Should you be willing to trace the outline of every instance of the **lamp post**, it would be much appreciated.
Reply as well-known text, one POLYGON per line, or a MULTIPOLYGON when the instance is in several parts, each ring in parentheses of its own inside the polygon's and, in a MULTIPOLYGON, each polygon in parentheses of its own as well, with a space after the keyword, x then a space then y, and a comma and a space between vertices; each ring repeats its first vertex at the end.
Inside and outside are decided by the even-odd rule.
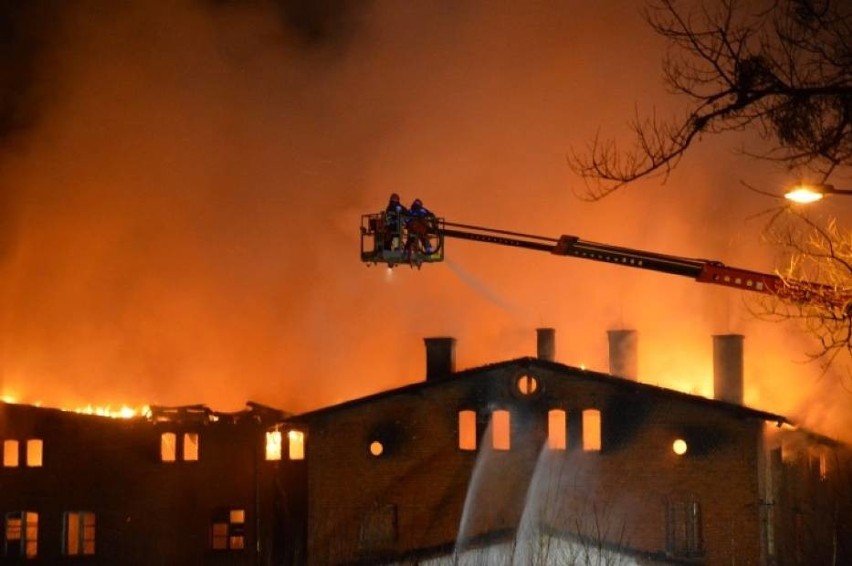
POLYGON ((801 184, 794 187, 784 195, 787 199, 800 204, 806 204, 818 201, 829 195, 852 195, 852 190, 838 189, 829 184, 815 184, 813 185, 801 184))

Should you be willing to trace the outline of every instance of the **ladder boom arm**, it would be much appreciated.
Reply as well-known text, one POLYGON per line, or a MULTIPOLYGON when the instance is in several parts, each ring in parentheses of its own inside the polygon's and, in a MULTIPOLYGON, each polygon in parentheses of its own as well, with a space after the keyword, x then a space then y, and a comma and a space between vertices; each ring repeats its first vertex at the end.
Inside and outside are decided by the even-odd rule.
POLYGON ((441 232, 443 236, 547 252, 561 256, 570 256, 692 278, 699 282, 731 287, 772 295, 799 303, 814 301, 846 312, 852 299, 848 292, 826 285, 804 281, 788 281, 777 275, 727 266, 717 261, 682 257, 587 241, 571 235, 562 235, 559 239, 468 225, 445 222, 441 232))

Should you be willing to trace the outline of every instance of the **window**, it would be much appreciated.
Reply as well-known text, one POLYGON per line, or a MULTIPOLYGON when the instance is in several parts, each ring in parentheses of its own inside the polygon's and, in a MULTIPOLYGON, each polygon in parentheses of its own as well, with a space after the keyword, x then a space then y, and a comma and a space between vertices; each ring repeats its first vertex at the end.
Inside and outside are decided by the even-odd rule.
POLYGON ((197 461, 199 458, 199 437, 198 433, 193 432, 183 433, 183 457, 184 461, 197 461))
POLYGON ((567 420, 566 411, 559 409, 553 409, 548 412, 548 440, 547 445, 550 450, 566 450, 567 446, 567 420))
POLYGON ((295 430, 290 430, 287 435, 288 437, 288 456, 290 460, 303 460, 305 456, 304 447, 304 432, 295 430))
POLYGON ((5 517, 6 522, 5 527, 5 544, 4 548, 5 556, 12 557, 17 557, 36 558, 38 549, 38 514, 33 512, 25 511, 21 512, 7 513, 5 517))
POLYGON ((17 440, 4 440, 4 446, 3 463, 4 467, 17 467, 19 464, 19 444, 17 440))
POLYGON ((492 414, 492 447, 496 450, 509 450, 511 446, 511 432, 510 413, 506 410, 495 410, 492 414))
POLYGON ((40 439, 28 439, 26 447, 26 465, 29 467, 42 467, 43 449, 43 441, 40 439))
POLYGON ((667 551, 671 556, 686 557, 699 556, 703 554, 703 547, 701 517, 701 510, 699 501, 693 496, 683 499, 669 499, 666 504, 667 551))
POLYGON ((241 550, 245 548, 245 511, 242 509, 229 509, 215 512, 211 526, 211 546, 213 550, 241 550))
POLYGON ((379 441, 374 441, 370 443, 369 448, 370 453, 374 456, 377 457, 382 455, 384 451, 384 445, 379 441))
POLYGON ((276 431, 270 431, 266 433, 266 440, 265 459, 268 461, 278 461, 282 459, 282 435, 280 431, 274 430, 276 431))
POLYGON ((589 409, 582 412, 583 421, 583 451, 601 451, 601 414, 599 410, 593 409, 589 409))
POLYGON ((807 455, 807 461, 809 473, 814 480, 821 481, 825 481, 828 476, 828 459, 825 451, 809 451, 807 455))
POLYGON ((160 446, 161 454, 161 460, 164 462, 174 462, 178 460, 179 453, 183 461, 197 461, 199 458, 199 433, 193 432, 189 432, 183 433, 180 437, 180 446, 178 442, 178 435, 173 432, 165 432, 161 434, 161 442, 160 446))
POLYGON ((95 554, 95 514, 91 512, 80 512, 67 512, 64 514, 63 527, 64 531, 63 538, 63 554, 70 556, 91 555, 95 554))
POLYGON ((163 462, 174 462, 176 459, 176 437, 175 433, 169 432, 161 434, 161 458, 163 462))
POLYGON ((459 444, 459 449, 464 450, 473 451, 477 449, 476 411, 471 410, 463 410, 458 412, 459 444))
POLYGON ((519 393, 525 396, 532 395, 538 391, 539 387, 538 381, 534 376, 524 375, 517 379, 516 385, 519 393))

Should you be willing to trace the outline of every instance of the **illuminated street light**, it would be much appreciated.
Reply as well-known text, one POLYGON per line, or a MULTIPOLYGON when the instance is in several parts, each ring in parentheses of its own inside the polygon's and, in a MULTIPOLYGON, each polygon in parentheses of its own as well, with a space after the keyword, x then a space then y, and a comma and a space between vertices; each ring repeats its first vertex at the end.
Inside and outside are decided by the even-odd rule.
POLYGON ((812 203, 820 200, 826 196, 831 195, 852 195, 852 190, 836 189, 833 185, 827 184, 822 184, 808 185, 802 184, 794 187, 784 195, 787 199, 797 203, 804 204, 812 203))

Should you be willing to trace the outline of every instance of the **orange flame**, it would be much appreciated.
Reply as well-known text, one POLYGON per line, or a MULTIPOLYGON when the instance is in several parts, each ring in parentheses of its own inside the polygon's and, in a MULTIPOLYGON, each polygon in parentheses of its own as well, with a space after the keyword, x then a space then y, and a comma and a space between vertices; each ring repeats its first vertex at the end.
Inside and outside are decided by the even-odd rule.
POLYGON ((110 418, 125 419, 130 419, 140 417, 148 417, 151 413, 150 407, 146 405, 138 408, 135 408, 123 405, 118 408, 114 409, 109 405, 103 406, 94 406, 90 404, 83 407, 74 408, 73 412, 110 418))

